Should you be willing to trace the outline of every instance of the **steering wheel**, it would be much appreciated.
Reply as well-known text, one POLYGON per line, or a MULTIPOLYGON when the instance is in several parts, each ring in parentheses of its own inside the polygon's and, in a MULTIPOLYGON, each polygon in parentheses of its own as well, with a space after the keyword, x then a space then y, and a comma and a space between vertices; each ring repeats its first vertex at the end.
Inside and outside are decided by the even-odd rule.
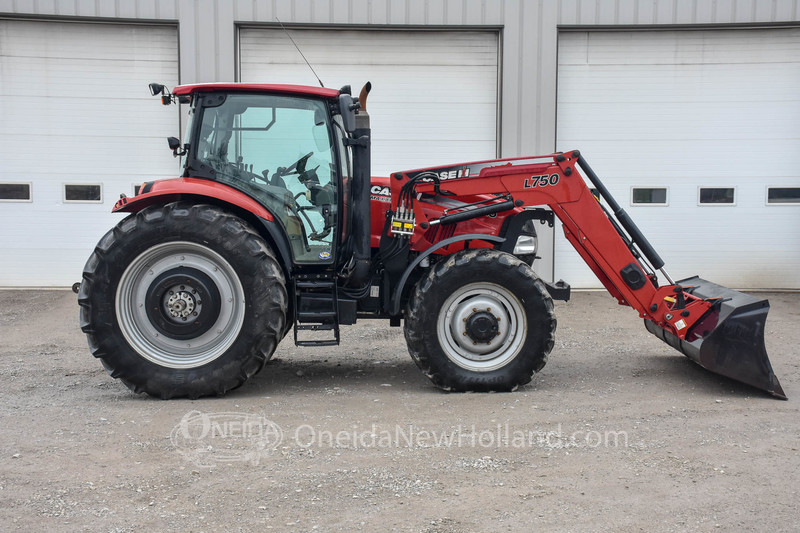
POLYGON ((305 166, 308 160, 315 152, 310 152, 303 156, 295 162, 288 167, 285 167, 283 170, 279 169, 281 175, 287 175, 293 173, 302 174, 305 170, 305 166))

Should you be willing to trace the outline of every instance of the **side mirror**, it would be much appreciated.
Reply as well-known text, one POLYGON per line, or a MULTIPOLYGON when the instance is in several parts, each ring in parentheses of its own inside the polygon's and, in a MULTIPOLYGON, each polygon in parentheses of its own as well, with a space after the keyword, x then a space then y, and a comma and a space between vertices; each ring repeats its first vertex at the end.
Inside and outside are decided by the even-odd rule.
POLYGON ((361 104, 349 94, 340 94, 339 99, 339 106, 345 131, 350 134, 354 133, 356 126, 356 121, 355 119, 356 113, 361 104))
POLYGON ((181 149, 180 140, 175 137, 168 137, 167 139, 169 148, 172 150, 175 157, 182 156, 186 154, 186 149, 181 149))
POLYGON ((173 97, 165 85, 157 83, 150 83, 148 86, 152 96, 161 95, 162 105, 171 105, 173 97))
POLYGON ((150 83, 149 85, 149 89, 152 96, 155 96, 161 94, 163 95, 166 88, 163 84, 155 83, 150 83))

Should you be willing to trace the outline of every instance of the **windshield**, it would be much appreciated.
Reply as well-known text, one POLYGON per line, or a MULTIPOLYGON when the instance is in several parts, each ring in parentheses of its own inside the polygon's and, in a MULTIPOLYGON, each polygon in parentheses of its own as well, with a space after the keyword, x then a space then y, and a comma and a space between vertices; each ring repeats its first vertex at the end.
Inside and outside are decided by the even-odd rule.
MULTIPOLYGON (((205 169, 209 176, 238 188, 257 198, 275 214, 285 228, 297 263, 332 261, 333 234, 336 227, 336 170, 329 129, 328 113, 323 101, 272 95, 228 95, 220 105, 207 105, 196 110, 202 112, 197 140, 188 171, 205 169)), ((219 99, 221 95, 214 94, 208 100, 219 99)))

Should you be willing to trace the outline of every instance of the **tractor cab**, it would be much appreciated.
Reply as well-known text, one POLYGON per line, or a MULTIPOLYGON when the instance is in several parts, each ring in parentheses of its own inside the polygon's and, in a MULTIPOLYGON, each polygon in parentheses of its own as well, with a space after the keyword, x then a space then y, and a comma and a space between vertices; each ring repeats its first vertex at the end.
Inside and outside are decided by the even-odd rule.
MULTIPOLYGON (((340 109, 341 91, 324 89, 310 93, 290 86, 205 84, 198 86, 179 86, 172 95, 190 106, 184 145, 171 144, 175 153, 182 157, 182 177, 217 181, 238 190, 257 201, 267 209, 281 225, 291 254, 292 263, 298 265, 330 264, 346 258, 338 257, 336 243, 346 243, 350 228, 350 186, 352 174, 352 153, 345 143, 349 136, 340 109)), ((346 108, 345 113, 353 114, 354 110, 346 108)))

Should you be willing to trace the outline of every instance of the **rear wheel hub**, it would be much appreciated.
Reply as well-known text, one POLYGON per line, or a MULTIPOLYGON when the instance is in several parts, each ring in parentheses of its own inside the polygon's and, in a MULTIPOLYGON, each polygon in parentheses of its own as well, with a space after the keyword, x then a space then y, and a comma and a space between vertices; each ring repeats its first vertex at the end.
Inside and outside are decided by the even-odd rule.
POLYGON ((143 358, 166 368, 195 368, 213 361, 226 352, 238 337, 245 317, 245 293, 237 273, 227 261, 215 251, 201 244, 184 241, 170 241, 153 246, 134 259, 122 274, 117 289, 115 308, 119 328, 126 341, 143 358))
POLYGON ((189 267, 177 267, 165 271, 154 280, 147 292, 147 315, 154 327, 161 333, 175 339, 186 339, 196 337, 208 331, 217 319, 220 308, 220 299, 219 292, 214 282, 209 276, 197 269, 189 267))

